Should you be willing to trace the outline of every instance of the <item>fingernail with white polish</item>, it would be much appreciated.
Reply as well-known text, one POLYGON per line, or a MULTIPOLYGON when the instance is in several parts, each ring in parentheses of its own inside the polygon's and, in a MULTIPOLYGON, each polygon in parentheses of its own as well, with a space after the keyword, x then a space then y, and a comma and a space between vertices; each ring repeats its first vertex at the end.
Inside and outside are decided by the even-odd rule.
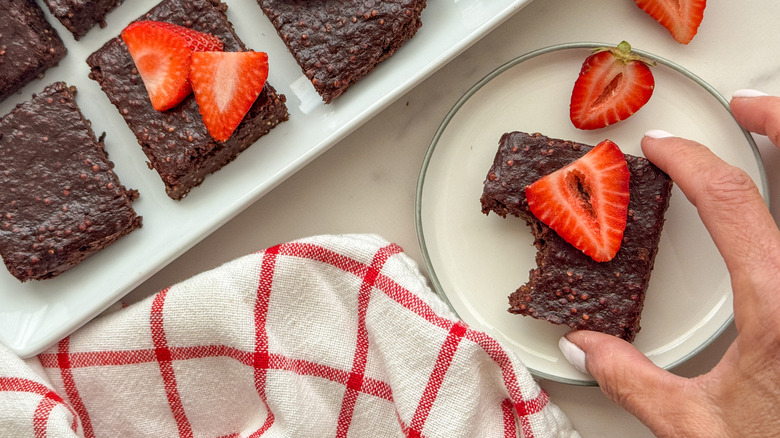
POLYGON ((559 339, 559 348, 566 359, 571 364, 579 371, 583 373, 588 374, 585 363, 586 363, 586 357, 585 352, 578 347, 564 336, 559 339))
POLYGON ((735 91, 731 96, 737 98, 746 97, 758 97, 767 96, 768 94, 757 90, 751 89, 740 89, 735 91))
POLYGON ((666 131, 662 130, 652 129, 654 130, 649 130, 645 132, 644 136, 656 139, 668 138, 669 137, 674 137, 674 135, 666 131))

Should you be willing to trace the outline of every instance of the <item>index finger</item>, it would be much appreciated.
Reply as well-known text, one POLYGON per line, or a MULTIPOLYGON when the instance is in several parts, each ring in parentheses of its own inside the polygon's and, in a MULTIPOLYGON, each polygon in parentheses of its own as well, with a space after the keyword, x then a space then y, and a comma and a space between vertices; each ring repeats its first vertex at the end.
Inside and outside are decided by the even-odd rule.
MULTIPOLYGON (((758 189, 748 174, 742 170, 726 163, 704 146, 695 142, 677 137, 663 138, 653 138, 645 136, 641 142, 644 155, 670 176, 695 207, 729 269, 735 291, 745 284, 765 278, 768 283, 772 275, 761 276, 756 274, 780 272, 780 233, 758 189)), ((767 292, 778 286, 774 285, 758 288, 767 292)))
POLYGON ((734 117, 742 127, 749 131, 759 134, 767 136, 776 146, 780 146, 780 97, 768 96, 740 97, 736 92, 730 104, 734 117))

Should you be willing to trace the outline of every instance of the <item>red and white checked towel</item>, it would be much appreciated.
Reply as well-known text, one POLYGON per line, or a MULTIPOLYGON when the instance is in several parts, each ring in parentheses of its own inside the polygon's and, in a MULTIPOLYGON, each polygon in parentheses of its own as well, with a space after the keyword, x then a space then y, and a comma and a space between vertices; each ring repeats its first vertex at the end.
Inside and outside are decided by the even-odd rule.
POLYGON ((373 235, 319 236, 280 245, 241 258, 162 291, 142 301, 100 316, 38 357, 23 361, 0 346, 0 436, 239 437, 577 437, 566 417, 535 382, 516 356, 490 337, 463 324, 429 288, 414 262, 398 247, 373 235))

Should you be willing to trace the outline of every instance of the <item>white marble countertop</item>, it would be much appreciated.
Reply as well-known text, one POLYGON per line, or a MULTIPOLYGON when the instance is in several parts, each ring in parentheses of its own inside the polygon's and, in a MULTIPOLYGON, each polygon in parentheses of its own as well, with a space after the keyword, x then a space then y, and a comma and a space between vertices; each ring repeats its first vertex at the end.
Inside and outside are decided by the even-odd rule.
MULTIPOLYGON (((401 245, 409 256, 423 264, 415 230, 414 211, 415 190, 422 160, 436 129, 452 106, 470 86, 504 62, 535 49, 561 43, 579 41, 619 42, 627 39, 633 46, 676 62, 703 79, 728 98, 736 88, 753 88, 780 95, 780 33, 776 28, 780 12, 780 3, 772 0, 709 2, 698 34, 687 47, 679 44, 658 24, 628 0, 575 1, 571 0, 535 0, 475 45, 297 173, 133 291, 130 298, 143 296, 237 257, 288 240, 316 234, 376 233, 401 245)), ((606 399, 597 387, 570 386, 540 379, 540 384, 567 414, 584 437, 643 437, 652 435, 642 424, 606 399)), ((705 350, 673 371, 690 377, 705 372, 716 363, 736 334, 733 326, 705 350)), ((768 175, 773 215, 780 215, 778 197, 780 182, 780 155, 765 138, 756 136, 768 175)), ((481 0, 428 0, 433 1, 477 1, 481 0)))

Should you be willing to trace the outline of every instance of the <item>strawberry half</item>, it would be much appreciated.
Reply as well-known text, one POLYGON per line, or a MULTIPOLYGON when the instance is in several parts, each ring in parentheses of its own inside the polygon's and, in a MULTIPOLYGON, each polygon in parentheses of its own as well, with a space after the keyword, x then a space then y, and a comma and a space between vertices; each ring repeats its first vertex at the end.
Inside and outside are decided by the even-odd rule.
POLYGON ((570 107, 570 118, 575 127, 585 130, 602 128, 628 118, 646 104, 652 95, 655 83, 650 67, 656 64, 652 61, 645 59, 631 52, 631 46, 623 40, 617 47, 598 49, 584 61, 572 92, 570 107))
POLYGON ((667 29, 676 41, 682 44, 687 44, 694 38, 703 19, 704 11, 706 7, 706 0, 634 0, 638 6, 667 29))
POLYGON ((164 111, 177 105, 192 92, 189 78, 192 51, 211 50, 222 50, 223 44, 217 37, 168 23, 151 21, 140 21, 129 25, 122 31, 121 35, 149 94, 152 105, 157 111, 164 111))
POLYGON ((612 260, 619 250, 626 225, 629 199, 629 170, 624 156, 617 145, 609 140, 605 140, 577 160, 558 170, 543 177, 526 187, 526 197, 531 212, 540 220, 552 228, 558 235, 596 261, 601 262, 612 260))
POLYGON ((197 103, 204 122, 211 136, 218 141, 226 141, 243 119, 263 89, 268 76, 268 58, 265 52, 193 52, 190 78, 197 103))

